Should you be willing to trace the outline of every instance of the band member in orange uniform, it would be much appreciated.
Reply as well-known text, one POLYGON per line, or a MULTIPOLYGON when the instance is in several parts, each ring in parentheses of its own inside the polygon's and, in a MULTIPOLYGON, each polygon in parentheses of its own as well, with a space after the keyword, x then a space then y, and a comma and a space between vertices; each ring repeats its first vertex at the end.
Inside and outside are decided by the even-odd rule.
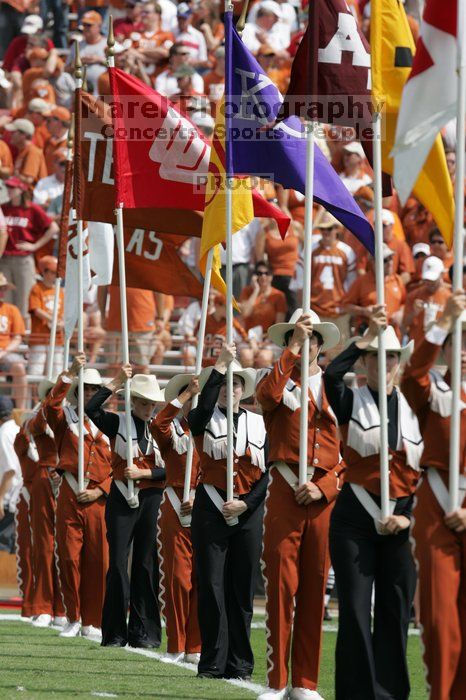
POLYGON ((334 323, 321 323, 316 313, 304 314, 298 308, 288 322, 276 324, 269 329, 268 337, 284 351, 271 370, 262 370, 256 389, 256 397, 262 409, 269 442, 270 479, 266 499, 263 546, 263 571, 266 587, 267 673, 269 689, 260 695, 261 700, 278 700, 289 697, 293 700, 320 699, 317 690, 326 584, 330 563, 328 548, 328 531, 333 502, 341 485, 342 468, 336 419, 325 394, 321 370, 317 363, 319 353, 335 346, 339 342, 340 334, 334 323), (308 458, 307 483, 298 486, 301 400, 301 349, 306 337, 310 340, 308 443, 308 458), (291 690, 288 696, 288 670, 291 649, 291 690))
MULTIPOLYGON (((16 504, 15 520, 16 528, 16 541, 17 575, 19 587, 22 597, 22 603, 21 616, 27 618, 31 618, 37 614, 34 607, 34 581, 32 563, 33 559, 33 549, 31 525, 31 486, 37 466, 37 454, 31 450, 30 443, 23 425, 18 430, 14 442, 14 450, 20 465, 23 483, 16 504)), ((10 420, 14 423, 13 416, 10 420)))
MULTIPOLYGON (((64 637, 86 636, 99 638, 105 586, 105 576, 108 566, 108 550, 105 533, 105 501, 111 485, 110 470, 110 447, 108 439, 91 421, 84 419, 84 466, 85 488, 80 492, 77 481, 78 469, 78 417, 75 407, 77 400, 79 368, 85 364, 85 355, 77 355, 69 371, 63 372, 43 403, 44 418, 53 432, 59 459, 59 470, 64 473, 57 501, 56 518, 56 536, 60 582, 68 623, 60 635, 64 637), (64 404, 65 397, 69 403, 64 404)), ((102 378, 96 369, 84 368, 84 401, 88 401, 102 384, 102 378)))
MULTIPOLYGON (((56 499, 61 479, 57 472, 58 456, 53 434, 46 421, 40 403, 31 418, 25 423, 25 430, 33 449, 37 451, 38 458, 31 487, 31 524, 33 543, 34 606, 37 617, 32 624, 37 627, 46 627, 52 624, 62 627, 66 624, 66 620, 59 582, 57 565, 55 555, 55 521, 56 499)), ((39 399, 43 401, 55 382, 44 379, 38 385, 39 399)))
POLYGON ((197 610, 197 587, 193 565, 193 553, 190 524, 193 499, 199 470, 199 458, 196 451, 193 452, 191 479, 192 496, 188 502, 183 503, 183 494, 187 452, 190 436, 186 417, 191 407, 192 397, 199 392, 199 380, 193 374, 180 374, 173 377, 165 388, 166 405, 156 416, 151 425, 151 432, 158 445, 165 464, 166 474, 166 486, 158 520, 159 566, 161 575, 160 588, 160 598, 166 625, 168 657, 198 664, 201 646, 197 610))
POLYGON ((462 327, 461 371, 461 398, 462 406, 466 403, 464 384, 466 376, 466 297, 463 291, 454 293, 446 303, 444 311, 427 333, 423 341, 417 346, 403 377, 402 389, 418 417, 426 446, 420 464, 427 470, 416 495, 413 535, 415 542, 414 555, 417 561, 419 574, 420 612, 424 657, 431 700, 463 700, 466 696, 466 440, 466 411, 462 408, 460 420, 459 488, 458 507, 451 512, 448 501, 450 442, 450 427, 452 408, 451 371, 452 365, 452 329, 455 319, 461 315, 462 327), (435 369, 435 363, 442 353, 442 362, 449 368, 443 378, 435 369))
POLYGON ((159 577, 157 558, 157 518, 164 487, 165 473, 164 464, 157 445, 150 433, 149 427, 156 405, 164 399, 155 376, 136 374, 131 381, 132 466, 127 467, 126 444, 127 440, 126 414, 102 410, 102 406, 114 392, 120 392, 127 378, 132 377, 131 365, 124 365, 115 378, 105 387, 101 387, 86 405, 86 413, 111 441, 113 478, 105 514, 109 547, 110 563, 107 575, 105 599, 102 618, 102 645, 119 647, 128 644, 133 647, 150 649, 161 645, 161 624, 158 603, 159 577), (128 575, 128 562, 131 543, 133 547, 130 583, 128 575), (128 489, 128 478, 134 481, 134 496, 130 495, 128 489), (129 621, 127 622, 128 604, 130 609, 129 621))
POLYGON ((409 622, 416 584, 415 569, 409 539, 410 517, 414 494, 420 473, 419 467, 423 444, 417 418, 403 395, 395 385, 401 364, 410 357, 413 342, 402 348, 393 326, 387 326, 387 316, 382 307, 376 306, 365 335, 355 339, 326 369, 324 380, 328 398, 339 422, 344 444, 344 459, 347 466, 344 486, 333 510, 330 531, 330 550, 338 588, 339 608, 339 623, 336 651, 336 700, 360 698, 407 700, 410 690, 406 653, 409 622), (378 381, 378 329, 384 330, 387 363, 386 382, 388 420, 390 517, 382 521, 380 498, 380 423, 378 381), (350 389, 343 379, 361 357, 368 384, 350 389), (374 608, 372 613, 372 598, 373 588, 375 592, 374 608))

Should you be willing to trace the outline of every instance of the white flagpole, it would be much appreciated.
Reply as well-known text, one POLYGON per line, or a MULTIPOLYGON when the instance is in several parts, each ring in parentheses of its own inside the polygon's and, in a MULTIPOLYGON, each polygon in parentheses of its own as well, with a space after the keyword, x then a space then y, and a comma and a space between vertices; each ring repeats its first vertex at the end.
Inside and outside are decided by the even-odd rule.
MULTIPOLYGON (((306 191, 304 225, 303 279, 303 294, 302 298, 303 310, 305 314, 310 312, 311 288, 312 241, 313 221, 313 200, 314 178, 314 149, 315 145, 314 122, 309 120, 306 124, 306 191)), ((308 397, 310 342, 307 338, 302 347, 301 366, 301 402, 300 425, 299 470, 299 486, 303 485, 307 482, 308 462, 308 397)))
MULTIPOLYGON (((463 179, 465 163, 465 110, 466 88, 465 54, 466 30, 466 13, 463 2, 459 0, 457 4, 457 92, 456 164, 454 242, 453 291, 463 289, 462 275, 464 248, 464 202, 463 179)), ((461 411, 460 406, 461 380, 462 323, 459 317, 453 326, 452 349, 452 356, 453 364, 451 373, 452 399, 452 411, 450 433, 449 475, 449 513, 455 510, 460 506, 459 499, 459 471, 460 431, 461 411)))
MULTIPOLYGON (((233 256, 232 245, 232 195, 233 179, 228 172, 228 155, 226 159, 227 166, 225 179, 226 193, 226 340, 229 345, 233 343, 233 273, 232 260, 233 256)), ((226 489, 227 501, 233 500, 234 488, 233 476, 234 456, 234 430, 233 407, 233 367, 230 362, 227 371, 227 460, 226 489)), ((231 88, 230 79, 226 75, 226 87, 225 94, 226 100, 231 98, 230 92, 231 88)), ((225 12, 233 15, 233 6, 229 0, 225 1, 225 12)), ((225 147, 228 154, 228 144, 229 138, 228 127, 225 131, 225 147)), ((238 522, 238 518, 226 519, 227 525, 234 525, 238 522)), ((226 47, 226 60, 230 61, 229 54, 230 47, 226 47)), ((225 124, 226 128, 228 119, 225 111, 225 124)), ((225 110, 229 107, 225 103, 225 110)), ((227 65, 227 74, 229 67, 227 65)))
MULTIPOLYGON (((374 134, 373 153, 375 223, 375 261, 376 293, 377 305, 385 305, 383 243, 382 210, 382 160, 381 137, 381 122, 382 116, 380 112, 374 112, 373 117, 374 134)), ((389 502, 389 471, 388 448, 388 420, 386 374, 386 364, 385 335, 383 331, 379 331, 378 340, 378 383, 380 426, 380 479, 381 501, 381 512, 382 520, 390 515, 389 502)))
MULTIPOLYGON (((77 219, 77 213, 75 210, 73 213, 77 224, 77 238, 78 248, 77 255, 78 277, 78 334, 77 345, 78 353, 84 353, 84 295, 83 272, 83 221, 77 219)), ((84 490, 84 367, 80 367, 78 377, 78 487, 79 491, 84 490)), ((79 43, 75 40, 75 89, 82 89, 82 65, 79 53, 79 43)), ((81 136, 78 132, 77 136, 78 140, 81 136)))
POLYGON ((69 363, 70 343, 70 338, 65 338, 64 352, 64 356, 63 367, 65 371, 68 369, 69 363))
MULTIPOLYGON (((116 217, 116 232, 118 252, 118 260, 120 295, 121 319, 122 353, 122 358, 123 364, 129 364, 129 340, 127 310, 126 287, 125 252, 123 215, 123 204, 120 203, 115 211, 116 217)), ((131 401, 130 392, 131 380, 127 377, 124 387, 125 420, 126 436, 126 456, 127 466, 131 467, 133 463, 132 442, 132 430, 131 401)), ((109 29, 107 43, 107 64, 109 69, 114 68, 114 47, 115 41, 113 31, 113 18, 110 14, 109 23, 109 29)), ((134 498, 134 481, 131 479, 127 479, 128 499, 134 498)))
POLYGON ((61 284, 61 278, 57 277, 54 286, 54 294, 52 318, 49 343, 48 354, 46 366, 46 375, 48 380, 52 380, 53 376, 54 359, 56 346, 56 337, 58 321, 59 305, 60 299, 59 299, 61 284))
MULTIPOLYGON (((201 315, 198 333, 198 341, 196 351, 195 374, 197 377, 201 373, 202 365, 207 315, 208 309, 212 267, 214 248, 212 247, 209 251, 207 256, 201 308, 201 315)), ((192 436, 190 436, 186 458, 186 464, 183 495, 183 501, 186 502, 190 499, 192 467, 194 448, 192 436)), ((187 516, 182 516, 180 520, 183 526, 189 527, 191 523, 191 515, 187 516)), ((197 393, 192 400, 192 409, 197 408, 199 395, 197 393)))

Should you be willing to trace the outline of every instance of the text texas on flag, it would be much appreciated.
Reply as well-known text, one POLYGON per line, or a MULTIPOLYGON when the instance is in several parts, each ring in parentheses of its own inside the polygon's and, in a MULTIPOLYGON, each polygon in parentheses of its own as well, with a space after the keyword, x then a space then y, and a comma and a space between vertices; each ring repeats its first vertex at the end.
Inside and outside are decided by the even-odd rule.
MULTIPOLYGON (((280 111, 283 98, 278 90, 243 43, 235 28, 231 26, 232 38, 232 93, 229 97, 231 104, 226 106, 233 115, 229 120, 233 173, 238 174, 249 174, 267 177, 286 188, 292 188, 306 195, 306 145, 303 125, 297 116, 291 116, 275 124, 276 118, 280 111)), ((371 225, 317 145, 315 145, 314 199, 330 212, 361 241, 370 252, 374 253, 374 237, 371 225)))

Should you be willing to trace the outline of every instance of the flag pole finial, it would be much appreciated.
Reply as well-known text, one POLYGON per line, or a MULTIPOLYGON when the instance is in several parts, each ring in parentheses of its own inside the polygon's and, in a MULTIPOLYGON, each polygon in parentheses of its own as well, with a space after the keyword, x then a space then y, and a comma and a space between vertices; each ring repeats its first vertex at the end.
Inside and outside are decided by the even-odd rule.
POLYGON ((249 0, 245 0, 243 6, 240 17, 237 22, 236 27, 238 34, 241 36, 245 26, 247 13, 248 11, 249 4, 249 0))
POLYGON ((109 23, 107 39, 107 50, 106 48, 107 63, 108 67, 114 67, 115 45, 115 40, 113 24, 113 17, 111 14, 109 17, 109 23))
POLYGON ((77 82, 82 81, 83 77, 83 66, 80 55, 79 46, 79 42, 76 38, 75 43, 75 50, 74 73, 74 77, 77 82))

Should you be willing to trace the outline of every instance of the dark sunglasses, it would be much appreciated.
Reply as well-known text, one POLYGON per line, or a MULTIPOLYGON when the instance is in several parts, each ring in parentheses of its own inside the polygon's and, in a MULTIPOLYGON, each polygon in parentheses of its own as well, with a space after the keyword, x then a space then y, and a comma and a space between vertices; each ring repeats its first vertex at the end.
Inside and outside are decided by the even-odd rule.
POLYGON ((433 245, 443 245, 445 243, 443 239, 435 239, 430 242, 432 246, 433 245))
POLYGON ((84 28, 88 28, 93 26, 95 24, 93 23, 81 23, 81 26, 84 28))
POLYGON ((268 276, 271 274, 268 272, 265 271, 261 272, 256 272, 256 276, 260 277, 263 276, 268 276))

